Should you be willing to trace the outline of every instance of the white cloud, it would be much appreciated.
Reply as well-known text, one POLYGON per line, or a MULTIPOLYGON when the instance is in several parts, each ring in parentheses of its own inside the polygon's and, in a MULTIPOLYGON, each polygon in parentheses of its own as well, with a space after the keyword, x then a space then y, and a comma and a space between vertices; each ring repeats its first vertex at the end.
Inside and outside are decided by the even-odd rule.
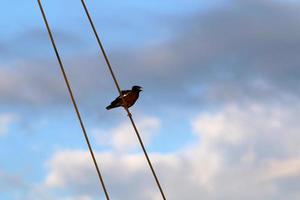
POLYGON ((88 164, 87 166, 85 161, 89 160, 89 154, 85 152, 78 151, 74 152, 63 151, 58 154, 55 155, 55 159, 52 160, 48 165, 52 168, 62 169, 61 170, 53 171, 48 176, 45 184, 51 187, 65 187, 68 183, 67 181, 71 179, 84 181, 87 177, 85 173, 78 173, 79 171, 81 172, 85 172, 90 170, 91 169, 88 164))
POLYGON ((61 200, 91 200, 93 199, 89 196, 83 195, 84 196, 66 197, 59 199, 61 200))
MULTIPOLYGON (((153 181, 149 174, 146 173, 146 164, 142 155, 138 154, 130 155, 119 155, 111 153, 95 153, 99 162, 99 165, 102 170, 104 178, 107 182, 107 186, 110 192, 115 194, 112 199, 125 199, 121 196, 131 199, 143 199, 144 195, 151 197, 156 193, 152 185, 153 181), (124 187, 124 184, 128 184, 131 188, 124 187), (140 194, 136 195, 136 190, 141 191, 140 194)), ((48 164, 50 171, 45 182, 47 188, 56 189, 62 188, 67 191, 80 195, 87 194, 91 194, 98 197, 103 194, 89 154, 87 151, 77 151, 67 150, 58 152, 55 154, 48 164)))
POLYGON ((300 175, 300 155, 298 158, 294 158, 283 160, 271 160, 268 164, 268 169, 266 173, 264 174, 263 178, 265 181, 269 181, 275 179, 286 178, 295 176, 293 177, 295 177, 300 175))
MULTIPOLYGON (((300 139, 300 125, 297 120, 300 113, 300 102, 291 102, 286 105, 280 104, 274 105, 268 104, 228 105, 218 112, 212 113, 202 113, 192 121, 194 133, 198 136, 198 142, 192 147, 188 147, 176 152, 165 154, 150 154, 166 194, 169 199, 179 200, 183 199, 192 200, 196 199, 219 200, 258 199, 256 200, 269 199, 275 200, 284 199, 295 200, 299 199, 300 193, 295 184, 300 182, 300 154, 298 146, 300 139)), ((148 200, 155 200, 160 198, 157 188, 142 154, 116 154, 112 152, 98 152, 97 156, 108 187, 113 199, 148 200)), ((81 195, 89 194, 96 198, 99 193, 99 187, 95 172, 87 151, 66 150, 55 153, 48 165, 49 172, 46 181, 49 188, 60 189, 81 195)))
MULTIPOLYGON (((125 152, 133 150, 140 146, 139 144, 133 128, 129 120, 124 122, 117 126, 111 129, 106 131, 95 128, 92 132, 95 137, 97 142, 102 145, 107 145, 111 147, 115 150, 119 152, 125 152)), ((152 117, 144 117, 136 122, 137 127, 143 140, 145 144, 148 144, 153 138, 158 131, 160 127, 160 122, 158 118, 152 117)))

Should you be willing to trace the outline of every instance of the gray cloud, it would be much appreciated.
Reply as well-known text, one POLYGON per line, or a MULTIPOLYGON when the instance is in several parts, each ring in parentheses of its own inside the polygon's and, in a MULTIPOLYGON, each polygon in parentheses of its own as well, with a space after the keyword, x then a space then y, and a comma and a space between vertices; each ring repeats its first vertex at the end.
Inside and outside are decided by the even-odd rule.
POLYGON ((150 91, 163 98, 181 102, 176 91, 181 91, 181 96, 188 98, 194 97, 205 103, 212 101, 218 102, 242 100, 250 98, 273 99, 281 92, 298 93, 299 59, 297 55, 299 51, 300 31, 298 27, 299 22, 298 5, 268 1, 231 1, 229 5, 204 13, 200 13, 170 24, 175 33, 173 39, 168 42, 155 46, 151 46, 140 51, 121 56, 112 56, 119 67, 120 73, 125 79, 135 80, 138 74, 149 88, 154 88, 150 91), (124 77, 127 71, 128 76, 124 77))
MULTIPOLYGON (((51 45, 46 31, 43 26, 38 28, 30 28, 26 29, 15 36, 4 40, 0 41, 0 54, 1 62, 10 64, 11 62, 13 63, 17 61, 20 62, 21 60, 28 63, 33 62, 40 57, 44 58, 49 55, 49 52, 52 53, 51 45)), ((67 32, 63 30, 53 28, 53 34, 57 42, 58 46, 63 48, 63 52, 74 52, 74 49, 84 47, 85 43, 80 37, 73 33, 67 32)), ((38 62, 44 62, 41 58, 38 62)))
POLYGON ((297 55, 300 47, 299 43, 300 39, 299 19, 299 5, 280 3, 273 1, 232 1, 227 5, 206 13, 198 14, 176 23, 174 31, 181 34, 168 43, 143 53, 148 56, 138 63, 149 69, 159 69, 151 78, 159 77, 157 81, 168 88, 183 88, 188 91, 190 87, 200 87, 196 90, 203 102, 212 101, 222 102, 227 101, 233 101, 250 98, 272 99, 282 91, 294 93, 298 93, 299 59, 297 55), (203 93, 201 88, 206 88, 203 93))
MULTIPOLYGON (((218 103, 243 100, 250 98, 271 99, 278 98, 280 92, 299 93, 298 81, 299 71, 298 64, 300 60, 297 52, 300 50, 299 5, 274 1, 255 0, 257 1, 231 1, 228 5, 204 12, 175 21, 166 20, 168 27, 175 32, 174 37, 170 40, 157 45, 152 45, 127 52, 123 49, 110 51, 110 57, 116 72, 123 86, 127 88, 136 83, 144 85, 149 96, 145 96, 145 101, 154 101, 150 96, 155 96, 162 100, 161 102, 170 103, 169 99, 173 99, 171 103, 180 104, 184 102, 194 104, 211 102, 218 103), (182 94, 178 98, 178 90, 182 94)), ((24 98, 29 99, 33 96, 38 96, 43 103, 50 102, 42 97, 50 97, 59 99, 66 95, 57 71, 47 68, 57 68, 53 55, 53 62, 44 62, 26 63, 26 69, 15 71, 8 74, 4 71, 5 76, 10 77, 6 83, 2 84, 1 95, 2 99, 23 102, 24 98), (17 91, 11 90, 16 85, 22 86, 17 91), (50 95, 45 95, 45 90, 50 95)), ((116 94, 107 90, 115 91, 114 86, 107 71, 103 60, 93 55, 87 56, 85 55, 66 57, 66 66, 70 66, 70 76, 74 76, 73 81, 75 90, 87 97, 95 96, 100 90, 110 94, 116 94)))

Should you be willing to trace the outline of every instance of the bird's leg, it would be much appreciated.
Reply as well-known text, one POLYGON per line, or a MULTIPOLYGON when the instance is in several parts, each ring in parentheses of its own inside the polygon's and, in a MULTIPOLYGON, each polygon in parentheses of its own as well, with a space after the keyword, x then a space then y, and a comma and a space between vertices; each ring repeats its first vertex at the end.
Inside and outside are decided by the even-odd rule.
POLYGON ((127 106, 126 108, 124 105, 124 109, 126 110, 128 117, 131 117, 132 115, 129 110, 127 106))

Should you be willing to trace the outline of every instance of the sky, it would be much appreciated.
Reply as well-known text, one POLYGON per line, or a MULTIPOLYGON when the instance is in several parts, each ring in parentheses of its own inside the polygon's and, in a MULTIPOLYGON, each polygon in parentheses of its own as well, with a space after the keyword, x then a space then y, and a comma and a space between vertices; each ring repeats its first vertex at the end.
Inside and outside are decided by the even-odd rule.
MULTIPOLYGON (((122 88, 129 89, 136 84, 144 88, 138 101, 131 109, 132 113, 159 178, 167 199, 174 200, 254 200, 300 200, 300 194, 300 86, 300 2, 293 0, 164 0, 141 1, 135 0, 121 1, 111 0, 95 1, 85 0, 122 88)), ((5 1, 1 7, 0 58, 0 200, 88 200, 105 199, 69 96, 36 1, 5 1)), ((43 5, 74 92, 81 113, 109 193, 112 200, 160 200, 160 195, 125 111, 121 109, 108 110, 104 109, 118 94, 79 0, 75 1, 43 0, 43 5)))

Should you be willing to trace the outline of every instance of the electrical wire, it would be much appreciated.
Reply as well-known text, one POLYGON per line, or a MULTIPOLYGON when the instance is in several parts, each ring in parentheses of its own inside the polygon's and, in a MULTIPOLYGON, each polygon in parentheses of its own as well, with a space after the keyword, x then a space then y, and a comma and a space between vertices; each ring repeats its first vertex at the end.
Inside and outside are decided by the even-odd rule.
POLYGON ((40 0, 37 0, 39 5, 40 10, 45 24, 54 50, 58 61, 60 66, 61 71, 63 76, 73 105, 79 121, 82 131, 89 149, 92 158, 101 184, 102 188, 104 191, 107 200, 110 200, 109 195, 105 185, 104 180, 101 173, 97 162, 91 145, 88 136, 83 122, 74 96, 66 73, 61 59, 57 48, 55 42, 49 25, 41 2, 40 0))
MULTIPOLYGON (((102 43, 95 27, 92 19, 89 12, 85 2, 84 0, 81 0, 81 2, 86 14, 92 28, 98 44, 104 57, 109 70, 114 81, 116 87, 121 97, 122 95, 122 93, 117 79, 115 75, 109 60, 102 43)), ((160 192, 163 199, 166 200, 166 198, 163 190, 160 183, 157 175, 156 174, 152 164, 145 147, 143 143, 142 139, 136 126, 131 113, 127 107, 124 107, 130 120, 135 132, 141 146, 144 154, 146 158, 148 164, 150 168, 155 180, 160 192)))

